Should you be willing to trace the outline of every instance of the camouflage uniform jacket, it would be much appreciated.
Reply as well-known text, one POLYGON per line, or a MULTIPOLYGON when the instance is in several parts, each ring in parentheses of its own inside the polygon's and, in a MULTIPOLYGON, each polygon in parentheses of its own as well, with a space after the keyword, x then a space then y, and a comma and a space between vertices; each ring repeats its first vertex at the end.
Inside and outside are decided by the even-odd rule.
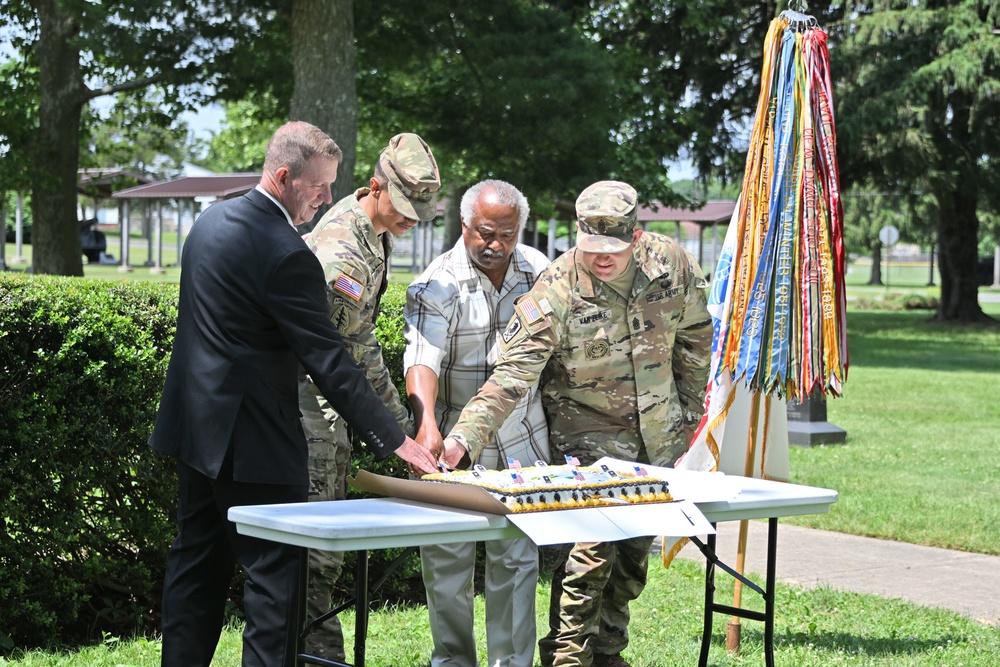
POLYGON ((544 271, 530 292, 519 299, 514 315, 502 336, 501 353, 495 372, 467 407, 452 434, 475 456, 520 397, 542 376, 542 395, 550 425, 550 443, 554 455, 576 455, 585 465, 605 455, 628 460, 646 459, 657 465, 670 465, 687 449, 686 429, 693 430, 701 418, 709 369, 712 323, 706 307, 706 280, 696 261, 670 238, 646 232, 631 250, 638 266, 628 302, 585 269, 577 248, 563 255, 544 271))
MULTIPOLYGON (((412 422, 384 363, 381 347, 375 334, 380 301, 387 287, 387 273, 394 240, 391 233, 376 234, 373 224, 360 205, 359 199, 369 193, 369 188, 362 188, 344 198, 323 216, 306 239, 307 244, 320 260, 328 286, 328 301, 332 319, 353 358, 365 372, 369 382, 407 434, 412 434, 412 422)), ((326 403, 322 408, 331 421, 338 416, 326 403)), ((321 402, 325 401, 314 391, 321 402)))

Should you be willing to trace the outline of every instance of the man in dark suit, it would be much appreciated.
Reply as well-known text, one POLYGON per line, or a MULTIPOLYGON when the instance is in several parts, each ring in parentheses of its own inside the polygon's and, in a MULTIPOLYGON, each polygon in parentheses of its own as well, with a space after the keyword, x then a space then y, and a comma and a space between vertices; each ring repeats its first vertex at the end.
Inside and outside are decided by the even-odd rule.
POLYGON ((309 123, 291 122, 278 129, 268 144, 261 183, 245 196, 212 205, 196 222, 184 246, 177 331, 160 406, 150 443, 153 448, 176 458, 179 484, 178 534, 169 552, 162 607, 163 667, 209 667, 221 632, 225 601, 236 561, 246 570, 243 667, 276 667, 294 665, 300 548, 239 535, 226 515, 235 505, 307 501, 307 448, 297 404, 297 370, 300 362, 329 401, 381 459, 394 453, 418 468, 433 472, 438 453, 429 451, 404 434, 351 357, 329 316, 323 270, 294 227, 313 218, 319 205, 331 203, 331 188, 342 153, 333 140, 309 123))

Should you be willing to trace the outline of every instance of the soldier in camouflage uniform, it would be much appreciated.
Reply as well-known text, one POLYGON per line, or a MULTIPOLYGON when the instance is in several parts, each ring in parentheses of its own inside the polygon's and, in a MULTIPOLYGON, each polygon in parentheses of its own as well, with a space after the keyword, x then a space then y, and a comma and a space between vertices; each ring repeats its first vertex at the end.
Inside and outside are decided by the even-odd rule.
MULTIPOLYGON (((579 233, 577 247, 557 259, 542 273, 531 291, 519 299, 513 316, 501 337, 501 355, 493 374, 465 409, 445 443, 446 461, 453 466, 467 451, 474 459, 521 396, 542 377, 542 395, 550 429, 550 444, 555 457, 576 456, 584 466, 603 456, 669 466, 684 452, 702 413, 708 375, 712 325, 706 306, 705 279, 697 262, 672 239, 636 228, 637 193, 629 184, 604 180, 585 189, 576 202, 579 233)), ((644 589, 651 537, 608 543, 580 543, 567 548, 553 575, 549 634, 539 642, 542 665, 628 665, 619 653, 627 646, 628 604, 644 589)))
MULTIPOLYGON (((437 164, 427 144, 417 134, 405 133, 394 136, 381 153, 368 187, 361 188, 332 206, 305 240, 321 262, 328 285, 328 297, 331 316, 354 360, 365 370, 367 378, 408 435, 413 433, 413 425, 386 368, 375 332, 381 297, 385 292, 394 236, 402 235, 421 221, 432 220, 436 213, 435 194, 441 185, 437 164)), ((299 385, 299 400, 302 422, 309 445, 310 501, 344 499, 351 455, 350 437, 344 420, 337 414, 306 376, 299 385)), ((342 567, 344 553, 310 550, 307 614, 310 619, 330 610, 333 587, 342 567)), ((315 656, 344 661, 343 637, 338 619, 334 617, 307 637, 306 649, 315 656)))

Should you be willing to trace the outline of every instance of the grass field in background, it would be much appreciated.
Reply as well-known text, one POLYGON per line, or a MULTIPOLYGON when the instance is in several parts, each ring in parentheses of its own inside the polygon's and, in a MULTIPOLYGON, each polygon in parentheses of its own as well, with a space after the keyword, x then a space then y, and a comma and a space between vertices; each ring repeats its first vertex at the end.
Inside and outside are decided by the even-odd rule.
MULTIPOLYGON (((888 283, 881 286, 867 286, 870 275, 870 264, 865 259, 849 264, 845 281, 853 295, 873 297, 902 292, 936 297, 940 288, 940 277, 935 269, 934 285, 929 286, 930 271, 928 265, 914 262, 884 262, 883 267, 883 282, 888 283)), ((162 265, 165 269, 165 274, 150 274, 149 266, 143 266, 149 256, 146 240, 133 234, 129 260, 131 271, 119 272, 119 267, 84 263, 84 276, 106 279, 152 280, 158 282, 179 282, 179 268, 174 266, 177 262, 176 233, 164 234, 162 265)), ((13 270, 23 270, 31 260, 31 245, 24 245, 22 251, 26 263, 11 263, 15 253, 15 245, 9 242, 6 247, 7 266, 13 270)), ((120 254, 120 237, 115 234, 106 234, 108 252, 117 258, 120 254)), ((416 274, 400 269, 394 269, 390 278, 394 282, 408 284, 416 274)), ((989 287, 982 287, 984 291, 994 291, 989 287)))
MULTIPOLYGON (((846 444, 811 448, 790 448, 792 482, 836 489, 841 497, 828 514, 788 518, 790 523, 835 531, 989 554, 1000 554, 1000 388, 1000 327, 952 327, 928 323, 928 311, 852 311, 848 306, 849 371, 843 397, 827 399, 828 421, 848 431, 846 444)), ((987 303, 983 310, 1000 320, 1000 303, 987 303)))
MULTIPOLYGON (((948 611, 924 609, 901 601, 824 589, 802 590, 778 584, 776 594, 775 664, 779 667, 827 667, 835 664, 862 667, 994 667, 1000 663, 1000 631, 948 611)), ((650 564, 649 585, 632 607, 631 642, 624 655, 634 667, 659 667, 697 664, 703 615, 704 568, 695 561, 677 560, 666 571, 654 557, 650 564)), ((375 667, 425 667, 432 647, 425 606, 408 606, 380 610, 371 615, 365 664, 375 667)), ((146 639, 127 641, 110 640, 103 645, 66 653, 36 652, 0 663, 12 667, 153 667, 159 666, 159 641, 146 639)), ((760 623, 743 620, 741 652, 734 657, 725 650, 725 625, 728 617, 716 615, 709 664, 715 667, 758 667, 763 664, 763 629, 760 623)), ((225 630, 212 667, 239 667, 241 651, 240 627, 225 630)), ((536 600, 538 632, 546 632, 549 586, 540 582, 536 600)), ((477 639, 481 664, 485 664, 484 599, 476 597, 477 639)), ((717 575, 717 600, 732 600, 731 577, 717 575)), ((354 618, 348 613, 342 620, 348 645, 353 646, 354 618)), ((756 594, 744 590, 743 605, 761 611, 763 606, 756 594)))
MULTIPOLYGON (((791 481, 836 489, 841 497, 828 514, 786 518, 782 521, 828 530, 1000 555, 1000 465, 1000 327, 955 327, 929 323, 929 311, 852 310, 848 303, 848 333, 851 364, 843 398, 827 400, 829 421, 848 431, 845 445, 791 449, 791 481)), ((872 667, 993 667, 1000 663, 1000 631, 946 611, 926 609, 895 600, 823 589, 809 591, 778 585, 776 664, 783 667, 821 667, 845 664, 872 667)), ((649 586, 634 608, 632 645, 625 655, 635 667, 696 663, 703 607, 703 565, 680 559, 667 570, 652 562, 649 586)), ((368 664, 374 667, 425 666, 431 645, 424 606, 381 610, 371 618, 368 664)), ((159 642, 147 639, 127 641, 110 638, 104 645, 66 653, 37 652, 0 663, 14 667, 152 667, 159 664, 159 642)), ((736 667, 761 665, 762 630, 756 622, 744 621, 742 654, 733 657, 724 650, 725 616, 717 615, 710 663, 715 667, 736 667)), ((847 276, 849 298, 894 293, 937 295, 937 287, 928 288, 926 266, 906 283, 894 279, 891 288, 864 286, 868 272, 854 269, 847 276)), ((177 280, 176 269, 158 277, 139 267, 124 275, 115 267, 86 265, 86 276, 141 280, 177 280)), ((214 667, 239 666, 241 642, 237 628, 225 631, 214 667)), ((546 629, 547 585, 538 587, 539 631, 546 629)), ((477 623, 481 656, 485 661, 482 599, 477 597, 477 623)), ((717 576, 719 601, 732 596, 729 576, 717 576)), ((1000 303, 983 302, 984 311, 1000 320, 1000 303)), ((407 283, 413 275, 395 271, 393 281, 407 283)), ((756 596, 744 591, 743 602, 752 608, 756 596)), ((354 619, 344 618, 345 630, 350 638, 354 619)), ((981 287, 982 295, 998 291, 981 287)))
MULTIPOLYGON (((930 311, 853 310, 848 300, 848 337, 851 363, 843 397, 827 400, 828 420, 847 431, 847 444, 809 449, 791 447, 791 473, 793 482, 836 489, 841 497, 829 514, 789 518, 795 524, 836 531, 989 554, 1000 554, 1000 407, 1000 327, 954 327, 929 323, 930 311)), ((85 266, 87 276, 137 280, 177 280, 177 268, 156 276, 141 268, 122 274, 116 266, 85 266)), ((868 278, 852 268, 847 277, 848 297, 871 296, 871 290, 886 290, 857 284, 868 278)), ((913 286, 902 288, 902 293, 935 294, 925 285, 926 276, 912 275, 913 286)), ((983 302, 984 311, 1000 320, 1000 302, 983 302)), ((413 274, 395 270, 393 282, 408 283, 413 274)), ((998 292, 982 287, 982 294, 998 292)))

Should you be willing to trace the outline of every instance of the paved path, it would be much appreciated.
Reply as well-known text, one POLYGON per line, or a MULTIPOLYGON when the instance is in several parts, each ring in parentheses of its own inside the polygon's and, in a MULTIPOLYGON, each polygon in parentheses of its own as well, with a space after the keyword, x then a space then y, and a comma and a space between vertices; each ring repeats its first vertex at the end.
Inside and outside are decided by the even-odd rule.
MULTIPOLYGON (((903 599, 922 606, 946 608, 984 623, 1000 628, 1000 556, 982 555, 798 527, 779 522, 777 572, 779 581, 806 588, 825 586, 836 589, 903 599)), ((748 542, 746 571, 762 574, 765 570, 767 522, 751 521, 748 542)), ((738 521, 719 524, 717 552, 722 560, 735 567, 739 525, 738 521)), ((687 544, 678 557, 705 560, 694 545, 687 544)), ((716 576, 730 576, 721 572, 716 576)))

